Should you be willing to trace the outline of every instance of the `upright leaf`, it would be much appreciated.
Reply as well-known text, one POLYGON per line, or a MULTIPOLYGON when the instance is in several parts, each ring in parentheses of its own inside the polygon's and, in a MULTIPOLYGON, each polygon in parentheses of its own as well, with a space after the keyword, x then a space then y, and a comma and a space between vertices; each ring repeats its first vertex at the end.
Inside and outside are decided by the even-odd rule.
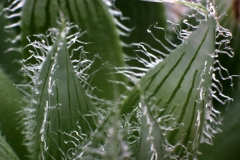
MULTIPOLYGON (((22 19, 15 24, 8 27, 20 26, 21 29, 20 34, 20 40, 24 48, 28 43, 27 37, 36 34, 45 34, 46 30, 52 27, 57 27, 56 20, 60 10, 68 17, 70 21, 79 26, 82 32, 86 31, 86 35, 80 38, 80 40, 90 44, 85 46, 85 50, 90 53, 88 56, 91 60, 95 59, 95 61, 88 73, 94 75, 90 81, 90 85, 97 88, 92 92, 99 97, 105 99, 118 99, 119 95, 126 89, 115 81, 126 82, 125 76, 113 74, 113 66, 118 67, 124 66, 123 55, 119 34, 112 15, 108 11, 107 5, 100 0, 45 0, 41 1, 33 0, 20 0, 18 1, 14 1, 9 8, 13 11, 13 15, 19 15, 22 19), (21 13, 16 14, 19 5, 21 8, 21 13), (112 83, 113 80, 116 83, 112 83)), ((24 51, 25 59, 32 55, 25 51, 24 51)), ((78 59, 78 56, 74 57, 78 59)))
MULTIPOLYGON (((167 131, 167 140, 173 145, 174 155, 180 157, 188 158, 197 156, 196 154, 200 140, 207 141, 209 137, 210 139, 217 128, 211 129, 209 122, 210 119, 212 124, 218 124, 218 120, 210 117, 214 116, 212 103, 211 103, 213 94, 211 93, 212 75, 212 68, 214 60, 215 44, 216 20, 211 16, 206 22, 202 22, 194 32, 180 45, 174 50, 162 61, 148 71, 145 76, 142 77, 138 83, 144 93, 146 93, 146 101, 150 101, 159 108, 158 118, 168 115, 175 119, 172 121, 167 121, 165 126, 175 128, 173 131, 167 131)), ((134 87, 129 93, 122 106, 122 114, 127 113, 133 109, 140 101, 137 87, 134 87)))
POLYGON ((140 118, 141 120, 141 129, 138 150, 137 148, 136 159, 139 160, 144 160, 148 159, 161 160, 165 160, 169 159, 169 156, 166 150, 167 146, 163 134, 150 110, 150 105, 145 102, 144 97, 141 97, 141 102, 139 103, 141 111, 142 114, 140 118))
MULTIPOLYGON (((74 68, 69 55, 69 48, 72 42, 78 42, 73 38, 77 38, 81 33, 77 33, 75 36, 69 35, 69 31, 73 26, 67 22, 61 17, 60 29, 50 29, 48 33, 51 37, 53 45, 51 46, 47 46, 48 42, 43 43, 45 37, 41 35, 38 36, 44 38, 39 42, 36 41, 31 44, 36 48, 35 53, 31 52, 36 59, 40 64, 36 65, 32 64, 25 66, 27 70, 28 75, 31 76, 32 82, 32 99, 29 108, 24 109, 28 117, 26 121, 26 138, 28 143, 26 144, 30 152, 33 159, 51 159, 49 158, 61 159, 70 156, 73 151, 75 138, 73 138, 72 134, 77 133, 80 142, 87 138, 95 128, 95 124, 93 116, 94 112, 96 112, 95 107, 90 99, 86 94, 86 92, 76 75, 77 72, 74 68)), ((82 76, 83 72, 80 70, 77 76, 82 76)), ((81 61, 78 61, 78 67, 82 67, 80 66, 81 61)))

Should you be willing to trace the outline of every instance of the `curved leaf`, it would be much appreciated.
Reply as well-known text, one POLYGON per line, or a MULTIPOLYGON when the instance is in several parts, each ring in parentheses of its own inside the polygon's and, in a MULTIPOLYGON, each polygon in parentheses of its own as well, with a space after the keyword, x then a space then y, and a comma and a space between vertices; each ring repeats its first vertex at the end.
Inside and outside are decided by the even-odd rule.
POLYGON ((76 148, 75 152, 71 158, 69 159, 74 160, 79 160, 84 159, 88 160, 95 159, 101 159, 105 160, 114 159, 125 160, 123 159, 129 158, 130 155, 128 145, 125 143, 123 138, 124 134, 122 133, 124 129, 123 125, 121 123, 119 115, 118 109, 114 108, 114 109, 110 108, 112 109, 111 111, 107 113, 106 117, 104 117, 103 122, 98 125, 96 129, 89 137, 84 143, 79 144, 76 148))

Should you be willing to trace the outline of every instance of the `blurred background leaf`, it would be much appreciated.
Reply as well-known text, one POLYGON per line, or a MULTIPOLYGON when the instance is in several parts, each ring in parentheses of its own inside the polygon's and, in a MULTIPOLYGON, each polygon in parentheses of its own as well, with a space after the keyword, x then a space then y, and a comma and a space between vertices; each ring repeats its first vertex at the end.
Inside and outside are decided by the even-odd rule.
MULTIPOLYGON (((80 41, 87 43, 84 47, 86 52, 90 53, 86 56, 90 59, 95 61, 89 70, 90 78, 89 83, 93 88, 96 87, 92 94, 101 98, 109 100, 116 100, 125 90, 124 86, 116 82, 126 82, 125 76, 121 75, 113 74, 113 67, 121 67, 125 66, 123 56, 122 48, 119 34, 113 17, 108 10, 108 8, 102 0, 96 0, 92 1, 86 0, 77 1, 73 0, 65 1, 67 0, 45 0, 41 1, 33 0, 25 0, 21 11, 16 10, 13 14, 16 12, 20 12, 21 17, 20 26, 15 27, 16 31, 20 33, 21 36, 20 41, 23 48, 29 43, 26 37, 31 36, 34 34, 44 34, 50 27, 57 27, 57 18, 61 10, 69 19, 69 21, 79 26, 79 28, 84 35, 80 37, 80 41)), ((26 48, 22 51, 25 59, 31 55, 26 48)), ((77 59, 79 58, 79 54, 75 51, 73 58, 77 59)), ((79 46, 75 46, 76 49, 79 46)))
MULTIPOLYGON (((137 54, 133 51, 137 48, 131 45, 133 43, 137 43, 142 42, 146 43, 153 48, 157 49, 163 52, 168 52, 160 43, 155 40, 149 31, 151 30, 152 34, 156 37, 165 45, 169 47, 169 44, 166 42, 165 35, 167 24, 166 20, 167 20, 165 7, 165 3, 153 3, 145 2, 138 0, 116 0, 116 7, 122 12, 123 16, 122 24, 132 30, 128 36, 121 36, 122 41, 126 45, 123 50, 126 55, 129 56, 130 61, 127 61, 127 65, 134 66, 145 67, 135 59, 137 54), (154 26, 155 25, 164 29, 163 30, 155 29, 154 26)), ((143 58, 148 58, 143 55, 137 55, 143 58)), ((160 56, 158 55, 155 53, 156 56, 160 56)))
MULTIPOLYGON (((0 43, 0 66, 3 71, 10 79, 12 81, 15 83, 19 83, 23 81, 23 76, 20 72, 22 66, 20 63, 20 59, 21 61, 23 57, 21 53, 15 50, 10 50, 13 49, 19 45, 17 42, 14 44, 10 42, 11 37, 16 36, 16 33, 13 29, 10 33, 10 31, 7 32, 4 27, 8 24, 9 24, 8 20, 4 17, 4 14, 0 14, 0 36, 1 34, 0 43)), ((0 4, 0 8, 3 7, 3 0, 0 4)))
POLYGON ((5 137, 10 146, 13 148, 20 158, 26 158, 26 148, 23 144, 23 136, 21 133, 23 127, 21 125, 23 116, 22 118, 19 114, 20 110, 21 111, 25 104, 23 101, 23 96, 16 88, 13 84, 13 82, 8 78, 7 78, 5 74, 0 70, 0 130, 1 134, 5 137))
POLYGON ((17 156, 12 149, 5 140, 2 136, 1 134, 0 137, 0 153, 1 157, 0 155, 0 160, 8 160, 6 159, 13 160, 18 160, 18 157, 17 156))

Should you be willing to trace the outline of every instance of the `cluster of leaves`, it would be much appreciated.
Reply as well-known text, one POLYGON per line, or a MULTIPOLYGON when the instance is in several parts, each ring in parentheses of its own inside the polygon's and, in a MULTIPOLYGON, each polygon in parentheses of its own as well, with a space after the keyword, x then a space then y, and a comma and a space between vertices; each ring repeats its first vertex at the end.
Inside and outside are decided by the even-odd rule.
POLYGON ((233 116, 237 118, 238 102, 230 103, 233 99, 238 97, 239 89, 238 83, 234 78, 234 74, 238 74, 238 54, 232 60, 227 57, 233 57, 233 50, 237 53, 238 41, 229 42, 232 37, 238 37, 239 11, 237 7, 232 11, 233 4, 239 6, 240 2, 236 0, 229 1, 223 0, 198 2, 183 0, 149 0, 141 1, 119 0, 19 0, 10 0, 0 4, 2 9, 1 22, 1 40, 0 105, 0 159, 131 159, 143 160, 178 159, 218 159, 231 157, 223 151, 226 145, 236 150, 231 158, 238 157, 238 147, 240 143, 238 127, 240 120, 230 121, 233 116), (165 4, 152 2, 168 2, 189 6, 189 13, 180 16, 184 19, 181 24, 167 23, 167 9, 165 4), (222 128, 220 110, 226 119, 222 128), (233 109, 226 113, 221 104, 233 109), (233 92, 231 88, 235 82, 237 89, 233 92), (227 12, 230 16, 220 16, 218 15, 227 12), (201 143, 214 144, 212 148, 201 143), (223 137, 231 137, 223 142, 223 137), (212 140, 216 133, 216 141, 212 140), (202 150, 202 156, 197 154, 202 150), (237 22, 232 26, 231 21, 237 22), (3 28, 10 33, 3 32, 3 28), (220 24, 232 31, 223 28, 220 24), (6 36, 7 43, 3 41, 6 36), (221 133, 221 129, 226 132, 221 133))

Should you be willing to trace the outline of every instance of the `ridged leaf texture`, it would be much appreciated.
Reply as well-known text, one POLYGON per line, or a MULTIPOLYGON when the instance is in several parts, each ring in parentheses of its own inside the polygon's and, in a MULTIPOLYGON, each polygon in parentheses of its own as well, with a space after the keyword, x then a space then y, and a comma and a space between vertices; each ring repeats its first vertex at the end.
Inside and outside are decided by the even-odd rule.
MULTIPOLYGON (((182 157, 186 156, 185 152, 178 153, 181 147, 177 145, 179 142, 186 147, 187 151, 195 156, 200 140, 205 133, 208 138, 212 133, 208 129, 208 124, 206 118, 211 111, 212 107, 210 90, 211 86, 212 73, 211 68, 215 59, 211 56, 214 52, 215 48, 215 43, 216 21, 212 16, 207 21, 200 24, 196 30, 188 38, 184 43, 180 45, 174 50, 161 62, 152 68, 140 79, 139 84, 143 93, 146 93, 145 98, 147 102, 153 101, 151 102, 157 106, 159 110, 163 110, 159 114, 157 118, 168 115, 173 117, 175 121, 170 121, 166 122, 166 126, 176 128, 175 130, 167 133, 167 139, 175 148, 175 155, 182 157)), ((138 87, 134 87, 129 93, 122 106, 122 113, 127 113, 136 106, 140 101, 140 97, 138 93, 138 87)))
POLYGON ((140 107, 142 116, 141 114, 140 119, 141 123, 140 136, 139 143, 136 155, 136 159, 139 160, 153 159, 156 160, 168 160, 169 156, 166 150, 166 144, 165 139, 163 136, 162 130, 160 129, 158 124, 156 120, 152 114, 151 108, 146 102, 144 98, 145 97, 141 97, 140 107))
POLYGON ((53 42, 52 46, 39 45, 41 46, 34 45, 34 47, 38 47, 42 52, 45 48, 42 58, 38 58, 38 51, 36 51, 34 56, 40 61, 42 60, 42 62, 39 66, 29 65, 25 67, 33 74, 32 81, 34 82, 32 88, 33 96, 30 102, 30 107, 25 109, 27 116, 32 120, 28 120, 26 127, 27 133, 26 132, 27 146, 32 155, 32 159, 49 159, 53 158, 58 159, 65 158, 71 155, 71 151, 75 146, 72 142, 74 138, 71 135, 75 132, 81 136, 83 140, 89 136, 94 129, 96 124, 94 122, 93 115, 95 111, 95 107, 90 99, 86 94, 86 92, 77 76, 71 60, 69 56, 69 42, 67 38, 70 27, 63 19, 60 24, 60 29, 54 29, 49 32, 56 36, 52 37, 53 42))
MULTIPOLYGON (((22 0, 23 5, 21 13, 21 19, 20 23, 21 29, 21 41, 24 48, 28 43, 27 36, 35 34, 44 34, 47 29, 51 27, 57 27, 56 20, 59 14, 59 9, 68 17, 70 21, 79 26, 82 32, 86 31, 85 36, 80 37, 80 40, 90 44, 85 46, 85 50, 90 53, 88 56, 91 60, 95 59, 96 62, 94 63, 89 71, 89 74, 95 74, 90 81, 91 86, 98 88, 92 92, 100 98, 113 100, 118 98, 120 94, 124 92, 124 87, 116 83, 118 81, 124 82, 127 80, 121 75, 113 74, 113 67, 119 67, 124 66, 123 55, 119 34, 116 26, 114 22, 114 17, 109 13, 106 5, 100 0, 52 0, 45 0, 41 1, 33 0, 22 0), (113 80, 115 83, 112 83, 113 80)), ((25 57, 28 57, 30 53, 24 52, 25 57)))

